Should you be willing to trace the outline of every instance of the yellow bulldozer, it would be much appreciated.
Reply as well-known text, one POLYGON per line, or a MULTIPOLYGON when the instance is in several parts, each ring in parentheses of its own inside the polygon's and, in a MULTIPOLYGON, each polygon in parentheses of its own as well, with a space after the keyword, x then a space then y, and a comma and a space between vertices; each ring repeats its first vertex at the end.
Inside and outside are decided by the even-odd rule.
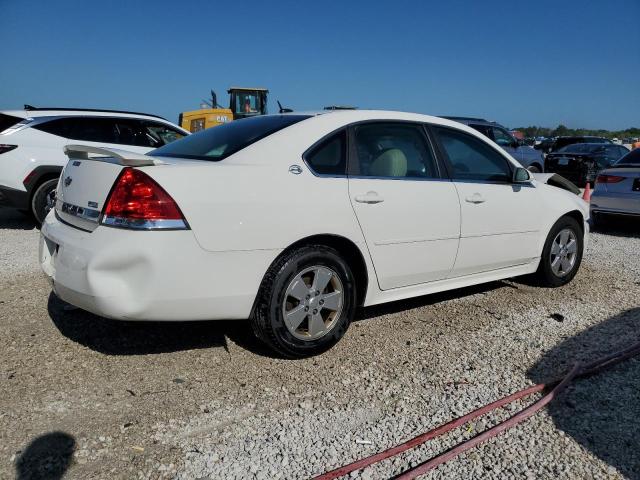
POLYGON ((179 123, 181 127, 193 133, 202 130, 229 122, 233 120, 259 115, 263 115, 267 113, 267 98, 268 90, 264 88, 255 88, 231 87, 228 91, 230 100, 229 104, 229 108, 223 108, 217 102, 217 97, 214 91, 211 90, 211 101, 203 101, 202 108, 198 110, 188 111, 184 112, 179 115, 179 123))

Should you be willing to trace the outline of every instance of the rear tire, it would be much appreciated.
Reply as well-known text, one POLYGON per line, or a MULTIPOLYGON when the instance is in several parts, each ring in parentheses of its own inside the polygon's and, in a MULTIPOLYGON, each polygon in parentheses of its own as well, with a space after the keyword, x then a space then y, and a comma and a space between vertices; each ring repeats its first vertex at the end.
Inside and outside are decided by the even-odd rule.
POLYGON ((31 202, 31 213, 38 226, 41 225, 43 222, 50 209, 48 202, 48 197, 56 188, 58 182, 57 178, 46 180, 37 187, 33 194, 31 202))
POLYGON ((541 173, 541 168, 536 165, 530 165, 528 168, 529 172, 534 173, 541 173))
POLYGON ((333 248, 321 245, 309 245, 288 252, 276 261, 269 269, 263 280, 250 321, 254 332, 258 338, 283 357, 290 358, 302 358, 319 354, 329 349, 339 341, 346 332, 355 312, 356 300, 355 281, 350 267, 333 248))
POLYGON ((536 284, 543 287, 553 288, 568 284, 575 276, 580 266, 583 254, 584 240, 582 227, 574 218, 566 216, 559 219, 550 230, 544 245, 538 269, 534 276, 536 284))

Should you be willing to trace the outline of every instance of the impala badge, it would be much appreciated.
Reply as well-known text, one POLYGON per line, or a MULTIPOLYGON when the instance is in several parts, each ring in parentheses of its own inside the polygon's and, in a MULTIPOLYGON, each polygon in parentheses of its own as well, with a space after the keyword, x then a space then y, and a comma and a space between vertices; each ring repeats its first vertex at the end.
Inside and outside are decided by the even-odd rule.
POLYGON ((289 166, 289 172, 293 174, 298 175, 302 173, 302 168, 298 165, 294 165, 296 164, 289 166))
POLYGON ((72 178, 69 176, 67 176, 64 180, 64 186, 67 187, 72 183, 72 178))

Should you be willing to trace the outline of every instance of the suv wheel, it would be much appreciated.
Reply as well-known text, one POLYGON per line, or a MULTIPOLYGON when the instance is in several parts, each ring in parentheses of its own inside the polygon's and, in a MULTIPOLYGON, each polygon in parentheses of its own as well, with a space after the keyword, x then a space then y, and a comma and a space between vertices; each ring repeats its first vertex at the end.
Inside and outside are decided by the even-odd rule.
POLYGON ((32 197, 31 206, 31 213, 38 225, 41 225, 51 208, 51 196, 55 190, 58 182, 57 178, 45 180, 35 190, 32 197))
POLYGON ((284 357, 293 358, 300 358, 319 354, 329 349, 343 337, 354 315, 356 302, 354 279, 349 267, 336 250, 322 245, 311 245, 294 250, 275 262, 265 276, 251 320, 255 334, 270 347, 284 357))

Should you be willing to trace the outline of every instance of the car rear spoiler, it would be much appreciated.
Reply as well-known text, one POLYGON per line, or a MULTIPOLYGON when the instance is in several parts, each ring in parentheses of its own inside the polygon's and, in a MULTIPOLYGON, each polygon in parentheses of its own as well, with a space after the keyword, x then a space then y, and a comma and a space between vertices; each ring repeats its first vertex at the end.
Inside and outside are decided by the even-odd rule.
POLYGON ((579 196, 581 193, 580 189, 573 183, 567 179, 555 173, 532 173, 534 179, 542 183, 544 183, 563 189, 567 190, 579 196))
POLYGON ((84 145, 68 145, 64 147, 64 153, 68 156, 70 160, 86 160, 101 161, 128 166, 136 167, 165 164, 162 161, 146 155, 119 149, 88 146, 84 145), (90 156, 92 154, 99 156, 90 156))

